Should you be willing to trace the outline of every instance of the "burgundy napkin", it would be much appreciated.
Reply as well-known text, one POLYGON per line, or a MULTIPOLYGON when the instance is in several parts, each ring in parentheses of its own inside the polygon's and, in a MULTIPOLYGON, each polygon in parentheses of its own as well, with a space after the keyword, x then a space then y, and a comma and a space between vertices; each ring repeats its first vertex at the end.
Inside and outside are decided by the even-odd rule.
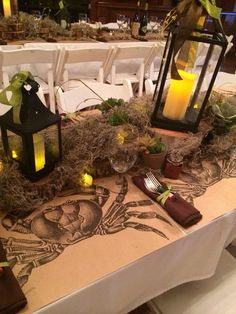
MULTIPOLYGON (((20 287, 18 282, 13 273, 10 267, 4 267, 0 277, 0 314, 12 314, 16 313, 27 304, 27 301, 20 287)), ((0 243, 0 262, 4 262, 7 261, 5 252, 2 245, 1 240, 0 243)))
MULTIPOLYGON (((177 222, 182 226, 186 228, 200 221, 202 217, 201 213, 193 206, 185 200, 177 193, 176 192, 173 196, 168 198, 165 203, 163 207, 172 219, 173 219, 177 222)), ((154 200, 156 201, 156 199, 158 195, 147 190, 144 184, 144 181, 142 177, 138 176, 133 176, 132 180, 137 187, 141 189, 144 193, 154 200)))

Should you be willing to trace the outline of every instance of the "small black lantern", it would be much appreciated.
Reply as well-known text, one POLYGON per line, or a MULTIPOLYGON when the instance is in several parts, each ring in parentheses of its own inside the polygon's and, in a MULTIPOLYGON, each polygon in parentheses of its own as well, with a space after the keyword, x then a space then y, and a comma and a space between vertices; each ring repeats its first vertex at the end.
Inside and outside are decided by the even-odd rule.
POLYGON ((155 103, 155 108, 151 118, 152 125, 161 128, 180 131, 188 131, 197 132, 199 123, 211 92, 212 88, 224 56, 227 46, 227 40, 225 36, 219 19, 213 19, 209 16, 206 22, 212 21, 213 29, 211 31, 204 27, 194 30, 187 38, 184 42, 180 50, 176 52, 176 44, 180 36, 181 28, 177 22, 173 23, 170 28, 167 39, 153 99, 155 103), (173 75, 174 71, 177 75, 173 75), (203 50, 205 55, 202 54, 203 50))
POLYGON ((31 79, 26 80, 27 85, 22 86, 22 102, 20 112, 20 123, 15 123, 13 116, 13 108, 0 118, 2 138, 5 154, 9 157, 18 162, 21 170, 24 175, 32 181, 36 181, 50 172, 54 167, 56 162, 61 159, 61 135, 60 116, 53 113, 47 108, 43 104, 36 94, 39 86, 38 83, 31 79))

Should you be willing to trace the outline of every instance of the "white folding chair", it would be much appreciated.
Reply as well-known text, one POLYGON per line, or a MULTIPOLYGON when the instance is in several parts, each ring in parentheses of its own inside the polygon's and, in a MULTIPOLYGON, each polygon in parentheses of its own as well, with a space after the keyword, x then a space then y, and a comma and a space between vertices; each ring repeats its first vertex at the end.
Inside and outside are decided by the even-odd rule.
POLYGON ((145 94, 148 95, 153 95, 155 90, 155 85, 154 85, 152 80, 150 79, 146 79, 145 82, 145 94))
POLYGON ((204 313, 219 314, 236 314, 236 259, 226 250, 224 250, 221 257, 214 276, 208 279, 201 280, 187 283, 170 290, 148 302, 148 304, 152 311, 152 313, 175 314, 200 314, 204 313))
POLYGON ((99 46, 98 48, 93 47, 91 48, 68 49, 63 47, 60 52, 59 62, 57 75, 58 79, 57 84, 62 86, 64 90, 67 90, 78 87, 78 79, 97 80, 97 82, 104 82, 104 69, 109 59, 112 52, 112 48, 99 46))
POLYGON ((149 67, 146 66, 145 71, 145 78, 150 79, 153 81, 156 81, 158 77, 159 72, 163 54, 165 46, 165 42, 160 42, 155 44, 155 54, 149 65, 149 67))
MULTIPOLYGON (((197 58, 195 63, 195 67, 197 71, 201 71, 200 70, 203 65, 209 46, 210 45, 202 43, 198 45, 197 58)), ((210 62, 208 66, 213 69, 214 68, 216 63, 218 60, 221 50, 222 49, 218 46, 215 46, 213 51, 212 54, 210 62)), ((228 43, 224 56, 228 53, 233 46, 232 40, 233 38, 232 34, 231 36, 226 36, 228 43)))
POLYGON ((106 100, 109 98, 121 98, 126 101, 129 101, 130 98, 133 97, 133 93, 131 83, 129 80, 124 80, 123 85, 118 86, 102 83, 94 82, 90 82, 82 80, 78 82, 78 87, 67 91, 63 91, 62 88, 58 87, 55 88, 55 93, 58 106, 59 113, 72 113, 83 109, 89 107, 99 104, 104 100, 106 100))
POLYGON ((8 86, 11 76, 17 72, 23 70, 28 70, 34 75, 35 79, 40 85, 42 89, 44 94, 48 94, 49 96, 50 110, 55 113, 54 80, 58 58, 58 50, 50 49, 38 49, 34 48, 28 49, 24 48, 24 49, 13 50, 9 51, 0 51, 0 61, 3 78, 3 85, 4 87, 8 86))
POLYGON ((116 50, 111 59, 109 67, 110 67, 110 72, 106 79, 109 83, 114 85, 121 84, 124 79, 129 79, 133 83, 139 83, 138 92, 138 96, 142 96, 144 78, 145 64, 150 61, 152 54, 154 58, 154 46, 134 46, 130 47, 122 46, 117 46, 116 50))
POLYGON ((0 45, 0 50, 5 50, 3 51, 8 50, 6 51, 20 49, 24 47, 23 45, 0 45))

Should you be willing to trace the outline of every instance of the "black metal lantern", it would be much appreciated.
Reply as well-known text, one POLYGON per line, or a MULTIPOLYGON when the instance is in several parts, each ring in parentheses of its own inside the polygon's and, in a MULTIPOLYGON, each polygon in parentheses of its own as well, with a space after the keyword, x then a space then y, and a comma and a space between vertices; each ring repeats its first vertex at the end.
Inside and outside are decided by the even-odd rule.
POLYGON ((165 47, 154 96, 155 108, 151 118, 152 125, 157 127, 180 131, 189 131, 196 132, 205 107, 224 56, 227 45, 227 40, 224 34, 220 21, 209 17, 207 21, 211 20, 215 30, 211 31, 204 28, 194 30, 184 43, 181 49, 176 53, 175 47, 180 29, 177 23, 173 24, 170 28, 165 47), (178 73, 173 79, 173 69, 178 73))
POLYGON ((22 90, 22 103, 20 113, 20 119, 21 123, 15 123, 13 116, 13 108, 0 118, 2 138, 4 149, 6 155, 19 163, 20 168, 24 175, 32 181, 35 181, 49 173, 54 167, 56 162, 61 159, 61 139, 60 116, 53 113, 45 107, 36 94, 39 84, 29 78, 27 82, 31 89, 27 91, 23 85, 22 90))

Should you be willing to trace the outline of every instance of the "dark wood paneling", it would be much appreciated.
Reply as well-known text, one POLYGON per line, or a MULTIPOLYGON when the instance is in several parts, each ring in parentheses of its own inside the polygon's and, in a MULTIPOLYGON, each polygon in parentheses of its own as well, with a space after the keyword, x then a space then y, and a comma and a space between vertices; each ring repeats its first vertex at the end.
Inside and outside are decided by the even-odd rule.
MULTIPOLYGON (((112 22, 116 21, 117 14, 124 14, 129 17, 132 18, 137 10, 136 6, 137 0, 124 1, 104 0, 103 1, 97 0, 91 0, 91 10, 90 14, 93 21, 100 21, 105 23, 112 22)), ((161 16, 159 17, 165 16, 168 11, 173 7, 173 0, 150 0, 149 3, 149 14, 155 14, 161 16)), ((145 1, 141 1, 141 5, 140 9, 142 10, 144 9, 145 1)))

